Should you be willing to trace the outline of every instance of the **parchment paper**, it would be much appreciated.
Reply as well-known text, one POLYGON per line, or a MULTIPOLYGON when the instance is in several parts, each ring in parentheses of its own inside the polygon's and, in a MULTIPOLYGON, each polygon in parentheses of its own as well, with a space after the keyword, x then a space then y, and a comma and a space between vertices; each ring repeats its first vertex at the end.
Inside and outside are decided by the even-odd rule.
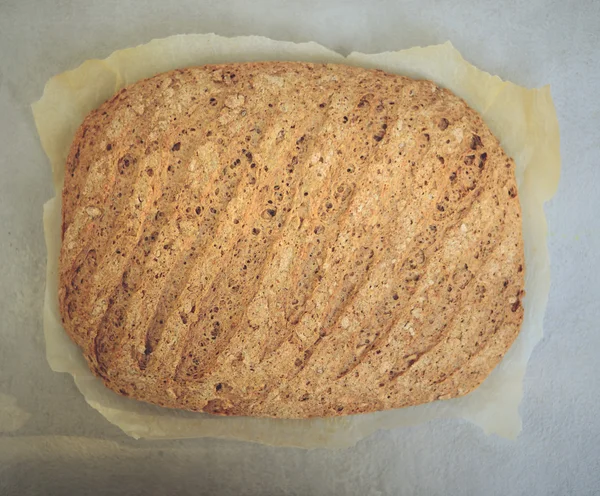
POLYGON ((48 253, 44 317, 47 359, 53 371, 70 373, 88 403, 133 438, 169 438, 214 437, 250 440, 268 444, 307 447, 347 447, 378 429, 411 425, 442 417, 464 418, 482 427, 487 432, 514 439, 521 430, 518 408, 522 397, 523 376, 532 349, 542 336, 542 322, 549 290, 550 276, 543 203, 552 197, 557 188, 560 168, 558 123, 549 88, 527 89, 488 74, 467 63, 450 43, 440 45, 372 55, 354 53, 344 57, 315 43, 294 44, 253 36, 229 38, 208 34, 174 36, 116 52, 105 60, 89 60, 76 69, 54 77, 46 84, 42 98, 32 106, 42 145, 52 165, 56 197, 45 204, 44 211, 45 234, 48 253), (225 417, 165 409, 120 396, 106 388, 89 370, 81 353, 62 328, 58 307, 58 257, 60 248, 61 198, 65 161, 74 133, 86 114, 124 86, 146 77, 175 68, 212 63, 260 60, 290 60, 342 63, 384 70, 421 79, 429 79, 453 91, 478 111, 517 165, 517 178, 523 215, 526 269, 525 317, 521 333, 502 361, 478 389, 465 397, 396 410, 331 419, 289 420, 225 417))

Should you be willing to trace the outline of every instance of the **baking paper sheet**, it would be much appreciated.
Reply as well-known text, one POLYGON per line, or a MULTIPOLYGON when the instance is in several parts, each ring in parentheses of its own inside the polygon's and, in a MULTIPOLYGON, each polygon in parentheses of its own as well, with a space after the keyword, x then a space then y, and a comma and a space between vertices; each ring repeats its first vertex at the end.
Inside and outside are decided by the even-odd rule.
POLYGON ((56 76, 48 81, 41 99, 32 106, 42 145, 52 165, 56 196, 44 206, 44 227, 48 254, 44 317, 47 358, 53 371, 70 373, 88 403, 110 421, 134 438, 171 438, 214 437, 248 440, 275 445, 307 447, 346 447, 377 430, 422 423, 434 418, 451 417, 468 419, 490 433, 515 438, 521 429, 519 412, 525 368, 533 347, 542 337, 542 324, 550 283, 549 261, 546 240, 547 229, 542 205, 556 192, 560 169, 558 124, 549 88, 527 89, 488 74, 467 63, 450 43, 440 45, 372 55, 353 53, 346 58, 315 43, 294 44, 254 36, 230 38, 208 34, 174 36, 116 52, 105 60, 89 60, 76 69, 56 76), (526 268, 525 320, 519 336, 500 364, 478 389, 465 397, 396 410, 329 419, 285 420, 217 416, 166 409, 120 396, 105 387, 89 370, 81 352, 62 329, 58 306, 58 259, 60 247, 61 197, 65 162, 71 141, 84 116, 126 85, 167 70, 201 64, 266 60, 288 60, 341 63, 380 69, 421 79, 429 79, 453 91, 478 111, 517 165, 517 178, 523 215, 526 268))

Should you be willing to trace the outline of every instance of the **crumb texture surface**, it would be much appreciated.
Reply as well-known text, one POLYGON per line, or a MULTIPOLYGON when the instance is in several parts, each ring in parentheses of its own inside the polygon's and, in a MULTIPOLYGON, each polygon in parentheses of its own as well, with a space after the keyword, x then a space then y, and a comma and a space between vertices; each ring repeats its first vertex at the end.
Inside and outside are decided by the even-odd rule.
POLYGON ((430 82, 342 65, 270 62, 197 67, 165 73, 129 86, 87 116, 74 139, 65 172, 59 302, 65 330, 82 349, 92 371, 117 393, 164 406, 219 414, 300 418, 343 415, 407 406, 464 395, 476 388, 498 363, 517 335, 523 318, 524 260, 519 201, 512 162, 479 116, 458 97, 430 82))

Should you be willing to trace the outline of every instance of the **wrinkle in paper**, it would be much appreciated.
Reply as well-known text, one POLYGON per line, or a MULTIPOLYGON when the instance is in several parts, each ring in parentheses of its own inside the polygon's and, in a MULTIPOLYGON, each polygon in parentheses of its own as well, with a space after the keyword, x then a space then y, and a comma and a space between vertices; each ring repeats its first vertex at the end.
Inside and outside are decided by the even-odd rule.
POLYGON ((518 410, 522 395, 522 385, 526 365, 533 348, 542 336, 542 322, 549 290, 550 276, 543 202, 551 198, 557 189, 560 166, 558 123, 549 88, 527 89, 486 73, 467 63, 450 43, 440 45, 372 55, 353 53, 346 58, 315 43, 280 42, 254 36, 231 38, 208 35, 180 35, 153 41, 137 47, 116 51, 105 60, 89 60, 76 69, 61 74, 48 81, 41 99, 32 106, 42 146, 51 162, 56 196, 44 206, 44 224, 48 255, 44 318, 47 358, 53 370, 72 374, 79 389, 89 404, 130 436, 137 438, 172 438, 213 437, 248 440, 274 445, 308 447, 348 447, 378 429, 418 424, 437 418, 466 418, 486 431, 514 439, 522 427, 518 410), (480 113, 507 153, 514 158, 523 217, 526 269, 525 317, 521 333, 502 361, 478 389, 464 397, 396 410, 329 419, 287 420, 216 416, 166 409, 120 396, 108 389, 90 372, 80 351, 62 328, 58 307, 58 259, 60 247, 61 199, 66 157, 75 132, 87 113, 97 107, 124 86, 171 69, 202 64, 266 60, 279 60, 342 63, 383 70, 422 79, 429 79, 454 92, 480 113))

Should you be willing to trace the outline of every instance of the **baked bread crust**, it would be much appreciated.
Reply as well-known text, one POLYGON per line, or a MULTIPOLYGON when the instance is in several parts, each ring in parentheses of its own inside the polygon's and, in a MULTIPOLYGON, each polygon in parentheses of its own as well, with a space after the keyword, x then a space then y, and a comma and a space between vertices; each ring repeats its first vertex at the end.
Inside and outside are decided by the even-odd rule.
POLYGON ((524 255, 514 166, 479 115, 454 94, 429 82, 350 66, 300 63, 266 62, 196 67, 168 72, 128 86, 87 116, 75 136, 65 168, 59 300, 65 330, 81 348, 92 371, 117 393, 159 405, 218 414, 298 418, 333 416, 396 408, 464 395, 478 386, 497 364, 516 338, 523 320, 524 255))

